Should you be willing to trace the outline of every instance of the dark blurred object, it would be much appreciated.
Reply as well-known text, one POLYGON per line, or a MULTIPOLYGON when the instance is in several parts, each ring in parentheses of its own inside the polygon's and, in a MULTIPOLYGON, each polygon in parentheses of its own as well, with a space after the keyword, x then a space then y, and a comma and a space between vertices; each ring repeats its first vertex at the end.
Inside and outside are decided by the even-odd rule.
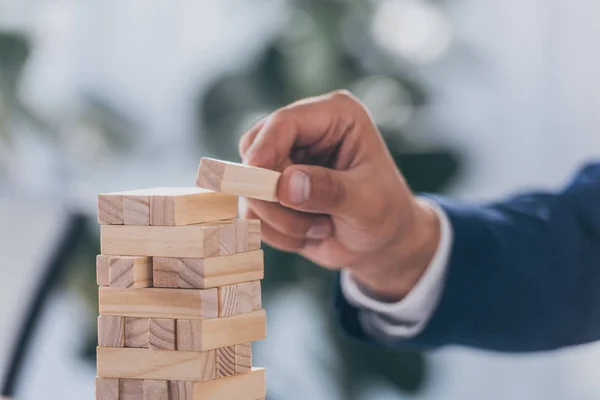
MULTIPOLYGON (((440 192, 446 188, 458 171, 459 162, 456 154, 445 148, 428 151, 418 150, 413 143, 405 139, 408 124, 415 110, 427 105, 427 94, 408 68, 399 68, 393 56, 377 45, 370 35, 369 22, 373 9, 371 3, 315 0, 300 1, 288 29, 277 37, 257 60, 254 67, 234 75, 226 76, 215 82, 199 101, 200 125, 204 127, 203 150, 225 159, 238 160, 237 143, 244 130, 276 108, 304 97, 321 94, 340 88, 349 88, 366 103, 379 126, 396 162, 415 192, 440 192)), ((330 331, 342 363, 332 370, 337 373, 343 398, 351 400, 358 398, 359 388, 373 376, 385 377, 400 389, 413 392, 420 388, 425 377, 426 365, 424 357, 418 353, 362 346, 346 340, 340 334, 331 310, 324 308, 322 314, 314 318, 326 318, 331 322, 330 331)), ((284 285, 302 285, 326 304, 330 301, 333 275, 300 257, 266 248, 266 276, 262 287, 266 298, 284 285)))
POLYGON ((81 241, 86 239, 86 217, 80 214, 70 214, 63 235, 58 238, 55 251, 49 258, 45 268, 41 268, 42 272, 39 277, 37 285, 25 314, 23 322, 18 332, 16 341, 12 348, 12 352, 6 373, 2 382, 0 396, 12 397, 16 394, 15 390, 21 382, 24 363, 43 313, 50 297, 64 279, 69 265, 80 246, 81 241))

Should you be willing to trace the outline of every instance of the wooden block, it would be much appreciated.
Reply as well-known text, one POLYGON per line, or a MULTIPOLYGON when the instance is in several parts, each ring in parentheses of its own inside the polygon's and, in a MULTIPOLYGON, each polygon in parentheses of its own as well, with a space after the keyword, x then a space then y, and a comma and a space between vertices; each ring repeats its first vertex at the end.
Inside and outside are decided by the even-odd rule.
POLYGON ((152 192, 151 203, 151 224, 158 226, 188 225, 235 218, 238 213, 238 200, 237 196, 222 193, 218 193, 199 188, 157 188, 152 192))
POLYGON ((149 318, 141 318, 125 317, 125 347, 136 348, 148 348, 149 334, 149 318))
POLYGON ((177 381, 169 381, 168 383, 170 400, 193 400, 193 382, 177 381))
POLYGON ((235 345, 235 373, 238 374, 247 373, 251 371, 252 365, 252 347, 251 343, 244 343, 246 344, 235 345))
POLYGON ((253 220, 247 220, 247 237, 246 235, 247 242, 247 246, 248 250, 255 250, 260 248, 261 242, 261 227, 260 220, 256 220, 252 219, 253 220))
POLYGON ((179 226, 172 227, 168 226, 125 226, 101 225, 101 254, 116 255, 166 257, 177 257, 200 258, 219 255, 219 239, 218 235, 220 224, 215 224, 179 226))
POLYGON ((207 320, 192 320, 178 319, 176 328, 177 332, 177 350, 208 350, 228 346, 262 340, 266 338, 266 313, 263 309, 249 313, 228 317, 219 318, 207 320))
POLYGON ((99 376, 110 378, 121 378, 190 381, 201 381, 215 378, 216 374, 215 357, 215 350, 203 351, 155 350, 132 348, 97 347, 97 372, 99 376))
POLYGON ((119 379, 119 400, 144 400, 143 380, 139 379, 119 379))
POLYGON ((224 161, 204 157, 201 160, 197 175, 196 186, 218 192, 228 193, 233 195, 263 200, 277 202, 277 186, 281 174, 275 171, 224 161))
POLYGON ((248 373, 225 378, 202 382, 198 382, 194 383, 194 400, 253 400, 264 399, 266 396, 266 374, 264 368, 254 368, 248 373))
POLYGON ((173 319, 149 319, 149 348, 153 349, 176 350, 176 321, 173 319))
POLYGON ((100 315, 97 320, 98 328, 98 342, 99 346, 108 347, 124 347, 125 343, 125 323, 123 317, 109 316, 104 316, 100 315))
POLYGON ((252 310, 258 310, 262 309, 262 297, 261 282, 259 281, 255 281, 251 282, 252 286, 253 286, 252 297, 253 301, 252 310))
POLYGON ((227 346, 220 348, 216 349, 216 377, 219 378, 231 376, 235 375, 236 366, 235 364, 236 360, 235 353, 235 346, 227 346))
POLYGON ((225 225, 221 226, 219 230, 219 251, 218 255, 222 256, 226 255, 230 255, 236 253, 236 230, 237 224, 235 223, 225 225))
POLYGON ((95 377, 95 386, 96 400, 119 400, 119 379, 113 378, 109 378, 95 377))
POLYGON ((112 194, 98 194, 98 223, 103 225, 106 224, 121 225, 124 223, 123 216, 123 195, 116 193, 112 194))
POLYGON ((150 196, 140 195, 126 194, 128 195, 123 195, 123 221, 125 225, 136 225, 145 226, 150 225, 150 196))
POLYGON ((261 245, 261 229, 260 220, 248 219, 239 219, 236 228, 236 253, 259 249, 261 245))
POLYGON ((218 296, 217 289, 192 290, 147 288, 139 289, 123 289, 99 287, 99 315, 106 315, 147 318, 190 319, 216 318, 218 314, 218 296))
POLYGON ((168 381, 164 380, 143 380, 143 400, 170 400, 169 392, 168 381))
POLYGON ((136 256, 111 256, 109 263, 109 275, 110 287, 121 288, 143 288, 152 286, 152 261, 150 257, 136 256))
POLYGON ((204 259, 186 258, 171 258, 157 257, 153 258, 153 283, 155 287, 182 288, 209 288, 264 279, 264 257, 262 249, 244 253, 240 253, 228 256, 213 257, 204 259))
POLYGON ((234 285, 223 286, 218 288, 219 294, 219 317, 231 316, 250 312, 252 311, 262 309, 260 284, 259 280, 254 282, 247 282, 234 285))
POLYGON ((97 255, 96 260, 96 281, 98 286, 110 286, 109 271, 109 262, 111 256, 103 255, 97 255))

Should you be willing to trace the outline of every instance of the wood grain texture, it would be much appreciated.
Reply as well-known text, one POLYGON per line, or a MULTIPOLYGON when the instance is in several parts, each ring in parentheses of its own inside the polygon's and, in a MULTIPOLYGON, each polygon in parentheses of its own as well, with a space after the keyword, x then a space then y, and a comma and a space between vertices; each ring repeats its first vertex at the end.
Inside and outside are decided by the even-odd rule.
POLYGON ((115 193, 113 194, 98 194, 98 223, 102 225, 108 224, 121 225, 124 223, 123 216, 123 198, 122 194, 115 193))
POLYGON ((119 400, 144 400, 143 380, 139 379, 119 379, 119 400))
POLYGON ((193 382, 177 381, 169 381, 168 383, 170 400, 193 400, 193 382))
POLYGON ((227 346, 220 348, 216 349, 216 377, 219 378, 231 376, 235 375, 236 371, 236 361, 235 346, 227 346))
POLYGON ((125 225, 134 225, 145 226, 150 225, 150 197, 145 195, 123 195, 123 221, 125 225))
POLYGON ((125 347, 134 348, 148 348, 149 334, 149 318, 143 318, 125 317, 125 347))
POLYGON ((173 319, 149 319, 149 348, 151 349, 176 350, 176 321, 173 319))
POLYGON ((98 345, 105 347, 125 347, 125 322, 123 317, 113 316, 104 316, 100 315, 97 320, 98 334, 98 345))
POLYGON ((217 192, 221 192, 221 188, 226 168, 226 164, 209 158, 202 158, 200 164, 196 181, 196 187, 203 188, 217 192))
POLYGON ((111 378, 95 377, 95 386, 96 400, 119 400, 119 379, 111 378))
POLYGON ((227 255, 236 254, 236 233, 237 223, 232 223, 230 224, 224 225, 219 228, 219 250, 218 255, 222 256, 227 255))
POLYGON ((238 374, 247 373, 251 371, 252 365, 252 347, 251 343, 244 343, 246 344, 235 345, 235 373, 238 374))
POLYGON ((224 161, 208 158, 202 158, 199 166, 196 183, 196 186, 219 192, 245 197, 275 202, 277 201, 277 186, 281 174, 275 171, 224 161))
POLYGON ((207 350, 262 340, 266 338, 266 313, 263 309, 249 313, 228 317, 217 318, 208 320, 192 320, 178 319, 176 328, 177 332, 177 350, 183 350, 194 351, 207 350))
POLYGON ((135 289, 122 289, 99 287, 99 315, 105 315, 146 318, 189 319, 217 318, 218 314, 218 294, 217 289, 208 289, 196 290, 151 288, 135 289))
POLYGON ((109 272, 109 268, 110 256, 99 254, 96 258, 96 281, 98 286, 110 286, 109 272))
POLYGON ((236 252, 243 252, 260 249, 261 243, 261 229, 260 220, 250 219, 239 219, 236 228, 236 252))
POLYGON ((211 381, 199 382, 194 383, 194 400, 253 400, 264 399, 266 396, 266 374, 264 369, 260 368, 253 368, 252 371, 246 374, 237 375, 220 379, 216 379, 211 381))
POLYGON ((119 288, 144 288, 152 286, 152 261, 150 257, 136 256, 111 256, 109 263, 109 279, 110 287, 119 288))
POLYGON ((259 281, 253 281, 252 283, 251 281, 252 291, 252 310, 254 311, 262 309, 262 297, 261 282, 259 281))
POLYGON ((247 242, 247 250, 253 250, 260 249, 261 243, 261 225, 260 220, 250 219, 252 220, 247 220, 247 234, 246 238, 247 242))
POLYGON ((153 258, 153 283, 155 287, 176 288, 210 288, 251 281, 257 281, 264 278, 264 255, 261 249, 227 256, 212 257, 203 259, 187 258, 171 258, 157 257, 153 258))
POLYGON ((169 392, 168 381, 164 380, 143 380, 143 400, 170 400, 169 392))
POLYGON ((219 317, 231 316, 250 312, 262 308, 261 298, 260 281, 248 282, 232 285, 224 286, 218 288, 219 296, 219 317))
POLYGON ((98 222, 103 225, 124 225, 145 226, 149 225, 166 226, 187 225, 236 218, 238 211, 237 205, 238 201, 237 196, 194 187, 159 187, 145 189, 99 194, 98 199, 98 222))
POLYGON ((216 375, 215 350, 193 352, 191 351, 155 350, 132 348, 121 348, 97 347, 97 372, 99 376, 113 378, 147 379, 158 380, 199 381, 214 379, 216 375))
POLYGON ((238 211, 238 201, 237 196, 222 193, 218 193, 199 188, 173 188, 166 190, 163 188, 159 193, 151 198, 151 224, 158 226, 188 225, 236 218, 238 211))
POLYGON ((219 249, 219 240, 218 235, 219 225, 207 225, 169 226, 127 226, 101 225, 101 254, 113 255, 144 256, 163 257, 176 257, 199 258, 218 255, 219 249))

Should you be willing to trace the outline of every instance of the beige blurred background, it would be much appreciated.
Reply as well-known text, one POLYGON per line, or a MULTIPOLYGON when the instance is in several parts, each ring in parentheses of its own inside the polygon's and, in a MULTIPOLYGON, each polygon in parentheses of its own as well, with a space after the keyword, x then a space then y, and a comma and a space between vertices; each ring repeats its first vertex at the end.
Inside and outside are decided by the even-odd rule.
MULTIPOLYGON (((600 24, 600 3, 593 0, 383 0, 373 1, 311 0, 147 1, 121 0, 0 0, 0 375, 4 380, 21 337, 26 337, 22 368, 14 386, 18 399, 93 399, 95 316, 94 258, 99 249, 95 210, 96 193, 154 186, 192 186, 200 156, 237 160, 237 139, 253 122, 275 108, 293 100, 343 87, 352 90, 369 106, 400 168, 416 191, 432 191, 471 200, 493 199, 526 189, 560 188, 583 162, 600 155, 600 24), (49 289, 30 326, 25 326, 40 288, 49 289)), ((598 399, 600 391, 600 344, 531 355, 500 354, 453 347, 426 353, 382 351, 348 342, 333 321, 330 274, 299 258, 267 249, 265 300, 269 318, 268 339, 255 346, 255 364, 267 367, 270 400, 455 399, 598 399)))

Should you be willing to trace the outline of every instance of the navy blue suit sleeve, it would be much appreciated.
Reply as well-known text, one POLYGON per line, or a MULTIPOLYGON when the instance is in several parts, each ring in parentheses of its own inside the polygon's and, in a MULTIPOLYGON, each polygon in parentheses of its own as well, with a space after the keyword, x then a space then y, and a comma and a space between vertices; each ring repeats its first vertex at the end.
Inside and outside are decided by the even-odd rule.
MULTIPOLYGON (((454 231, 454 241, 441 300, 425 330, 415 338, 393 344, 406 347, 431 348, 452 344, 500 351, 521 352, 547 350, 594 341, 600 339, 600 163, 586 166, 565 189, 558 193, 529 193, 497 203, 479 206, 459 204, 443 198, 435 198, 448 214, 454 231)), ((369 340, 362 330, 357 318, 358 311, 345 301, 338 288, 337 307, 343 329, 353 337, 369 340)))

